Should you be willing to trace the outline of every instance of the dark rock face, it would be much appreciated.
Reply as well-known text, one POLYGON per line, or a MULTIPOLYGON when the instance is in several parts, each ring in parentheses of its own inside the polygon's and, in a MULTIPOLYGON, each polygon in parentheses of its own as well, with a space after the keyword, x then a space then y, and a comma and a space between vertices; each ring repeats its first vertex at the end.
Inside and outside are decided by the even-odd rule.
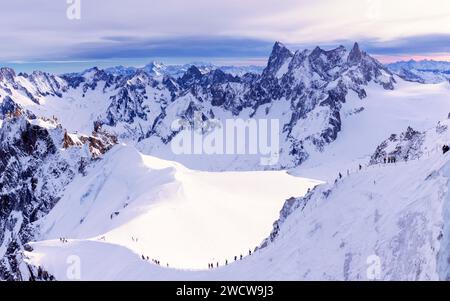
POLYGON ((395 82, 393 74, 381 64, 359 48, 357 42, 349 52, 342 46, 328 51, 317 47, 311 51, 306 50, 293 53, 278 41, 274 46, 266 67, 261 75, 247 74, 241 77, 233 76, 218 69, 203 73, 193 65, 177 80, 165 76, 162 81, 149 76, 135 74, 118 81, 118 92, 111 97, 112 103, 108 110, 105 125, 116 126, 120 123, 128 123, 131 136, 139 140, 154 136, 160 137, 162 143, 168 143, 177 133, 164 133, 170 118, 175 118, 166 113, 173 107, 184 107, 184 111, 179 112, 176 117, 186 116, 192 105, 186 106, 183 102, 193 103, 198 111, 207 117, 214 107, 222 108, 238 118, 252 118, 262 106, 269 106, 264 109, 267 118, 280 118, 271 112, 270 105, 283 100, 290 101, 291 117, 289 122, 283 125, 284 139, 291 145, 282 153, 290 155, 291 166, 303 162, 308 156, 303 147, 307 143, 312 144, 320 151, 329 143, 335 140, 341 129, 341 120, 340 111, 348 93, 353 90, 361 99, 368 97, 365 88, 369 82, 374 82, 388 89, 393 89, 395 82), (322 109, 327 112, 327 125, 319 132, 306 137, 299 136, 295 129, 297 124, 308 120, 313 112, 322 109), (145 99, 157 101, 159 107, 151 107, 145 99), (159 90, 149 93, 148 86, 159 90), (244 110, 251 113, 241 114, 244 110))
POLYGON ((6 120, 0 132, 0 175, 0 241, 8 246, 6 254, 0 262, 0 279, 17 280, 21 277, 18 269, 19 263, 16 256, 22 247, 22 243, 29 241, 34 233, 31 224, 51 209, 58 200, 55 184, 59 181, 70 180, 74 175, 69 165, 56 156, 57 148, 47 129, 33 125, 23 117, 6 120), (48 172, 48 176, 43 174, 48 172))
POLYGON ((179 81, 180 85, 184 88, 188 88, 194 85, 199 84, 203 77, 203 76, 199 69, 195 66, 191 66, 181 78, 179 81))
POLYGON ((114 75, 106 72, 96 67, 89 69, 82 73, 77 73, 65 74, 60 77, 65 81, 67 86, 73 89, 78 89, 76 88, 81 87, 84 96, 88 90, 95 90, 99 84, 102 84, 101 88, 104 93, 106 89, 111 87, 117 83, 120 77, 114 75))
POLYGON ((111 126, 115 126, 119 120, 126 123, 132 123, 136 117, 146 120, 147 116, 144 111, 142 107, 142 103, 144 98, 144 93, 145 87, 141 86, 136 86, 128 87, 128 86, 121 89, 117 95, 111 97, 112 102, 110 107, 108 111, 107 120, 107 124, 111 126))
POLYGON ((10 68, 5 67, 1 67, 3 68, 0 68, 0 82, 11 82, 9 83, 15 82, 15 78, 16 74, 14 70, 10 68))
POLYGON ((319 195, 323 198, 327 198, 330 191, 326 191, 321 194, 320 189, 316 188, 308 192, 306 196, 299 198, 291 198, 286 200, 280 212, 279 218, 273 224, 273 229, 269 237, 264 240, 261 244, 259 248, 265 248, 271 243, 275 241, 279 235, 281 228, 287 219, 294 211, 298 210, 303 211, 313 197, 319 195))
POLYGON ((352 49, 349 54, 348 58, 348 62, 351 66, 356 65, 362 61, 363 55, 359 47, 359 43, 355 43, 352 49))
POLYGON ((13 115, 16 111, 21 110, 22 110, 21 106, 19 105, 10 98, 12 97, 6 96, 0 104, 0 119, 4 119, 9 115, 13 115))
MULTIPOLYGON (((14 117, 5 119, 0 131, 0 245, 5 246, 6 252, 0 255, 0 279, 7 280, 28 280, 28 277, 38 277, 36 272, 34 276, 33 268, 28 266, 23 260, 23 254, 24 244, 34 238, 40 231, 32 224, 48 213, 58 201, 64 189, 72 180, 93 159, 82 156, 84 153, 81 148, 67 148, 63 151, 71 154, 65 157, 61 150, 64 143, 65 131, 55 123, 53 128, 46 128, 36 125, 24 115, 19 115, 14 117), (28 271, 25 276, 22 271, 28 271)), ((91 143, 98 152, 109 149, 107 145, 109 142, 100 133, 96 137, 91 138, 97 143, 91 143)), ((48 280, 51 280, 51 276, 47 275, 48 280)))
POLYGON ((393 134, 386 140, 381 143, 377 148, 375 152, 371 157, 370 164, 375 164, 384 163, 389 158, 395 158, 395 161, 405 161, 417 159, 423 155, 422 145, 423 145, 425 138, 425 133, 416 131, 409 126, 406 131, 398 135, 397 134, 393 134))
POLYGON ((0 97, 0 103, 3 96, 4 108, 0 108, 6 112, 14 109, 6 96, 12 96, 14 90, 26 95, 37 104, 46 96, 56 96, 64 98, 64 94, 69 90, 78 90, 82 97, 91 91, 102 92, 108 105, 106 112, 98 112, 98 123, 113 128, 119 137, 139 141, 151 137, 159 138, 162 145, 170 142, 179 132, 170 130, 170 123, 174 120, 190 114, 189 110, 194 108, 208 119, 217 114, 217 110, 228 112, 236 118, 248 119, 257 116, 264 116, 268 119, 280 119, 279 113, 271 108, 282 102, 287 102, 282 106, 289 107, 287 122, 281 125, 284 147, 280 152, 284 163, 276 168, 292 167, 302 163, 308 156, 305 146, 321 151, 330 143, 336 139, 341 129, 341 108, 348 94, 352 92, 356 93, 360 99, 367 97, 366 86, 371 82, 381 85, 384 89, 393 89, 395 82, 392 73, 376 60, 360 49, 356 42, 351 51, 342 46, 329 50, 325 50, 317 47, 312 50, 304 50, 293 53, 278 41, 274 45, 266 67, 261 74, 248 73, 242 76, 235 76, 218 69, 201 69, 191 65, 182 76, 174 78, 163 72, 165 67, 155 64, 128 72, 108 72, 95 67, 80 73, 67 74, 59 77, 41 72, 16 75, 13 70, 6 68, 0 69, 0 88, 8 94, 0 97), (299 125, 309 123, 317 113, 321 112, 324 126, 315 133, 301 133, 299 125), (16 79, 20 76, 29 81, 33 89, 22 87, 16 79))
MULTIPOLYGON (((173 119, 181 118, 192 124, 198 115, 204 122, 216 117, 215 110, 237 118, 246 119, 261 115, 268 119, 281 119, 280 112, 273 108, 280 104, 285 108, 286 122, 281 124, 283 144, 281 164, 272 168, 286 168, 299 165, 307 159, 309 154, 306 150, 312 147, 320 151, 337 138, 341 129, 341 110, 348 94, 354 92, 362 99, 367 97, 366 86, 371 82, 380 85, 385 89, 393 89, 395 82, 392 73, 356 45, 349 51, 342 46, 331 50, 325 50, 318 47, 293 53, 278 41, 274 46, 266 67, 261 74, 248 73, 242 76, 235 76, 218 69, 204 71, 192 65, 182 76, 176 78, 158 73, 155 66, 115 74, 96 68, 92 68, 81 73, 67 74, 60 77, 42 72, 18 75, 10 68, 0 68, 0 115, 4 125, 0 128, 0 246, 5 246, 5 253, 0 255, 0 279, 17 280, 28 278, 51 279, 51 276, 26 265, 21 257, 27 242, 33 239, 39 232, 34 223, 48 213, 58 201, 66 185, 78 174, 84 174, 87 165, 94 159, 111 148, 118 141, 115 137, 102 131, 100 127, 116 129, 121 136, 139 141, 148 138, 158 138, 161 144, 168 144, 179 132, 168 127, 173 119), (20 93, 38 105, 45 96, 61 97, 62 102, 68 90, 75 90, 83 97, 92 91, 104 96, 109 107, 95 123, 96 132, 90 137, 78 137, 74 139, 58 125, 50 129, 39 126, 30 119, 36 118, 14 101, 14 93, 20 93), (317 115, 321 115, 323 126, 315 132, 304 134, 299 125, 311 123, 317 115), (92 156, 88 158, 76 150, 79 146, 77 141, 87 144, 92 156), (70 162, 61 152, 73 152, 70 162), (28 276, 20 273, 24 270, 29 270, 28 276), (24 79, 31 84, 22 86, 24 79)), ((414 153, 415 145, 421 143, 421 134, 409 129, 404 135, 394 137, 379 148, 373 158, 376 163, 386 155, 386 146, 390 143, 409 144, 405 149, 402 145, 394 155, 409 159, 414 153)), ((306 206, 310 195, 304 198, 287 200, 269 240, 274 240, 283 221, 293 210, 306 206)))
POLYGON ((281 43, 280 42, 276 42, 273 47, 271 55, 270 55, 268 63, 262 74, 263 77, 274 76, 275 76, 276 72, 283 66, 283 64, 293 57, 293 53, 289 50, 281 43))

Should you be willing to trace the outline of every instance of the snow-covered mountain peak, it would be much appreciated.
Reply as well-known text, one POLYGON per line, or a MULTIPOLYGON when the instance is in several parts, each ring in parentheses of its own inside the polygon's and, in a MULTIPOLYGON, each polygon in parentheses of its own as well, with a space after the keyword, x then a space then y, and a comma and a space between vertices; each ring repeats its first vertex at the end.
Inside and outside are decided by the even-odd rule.
POLYGON ((150 75, 156 77, 161 77, 167 74, 166 72, 167 68, 162 62, 154 61, 151 62, 142 68, 142 70, 144 70, 150 75))
POLYGON ((262 74, 264 77, 271 76, 275 76, 279 78, 284 74, 287 70, 288 65, 294 54, 285 46, 281 42, 276 42, 273 47, 272 51, 269 57, 268 63, 262 74))
POLYGON ((0 70, 0 82, 9 82, 9 83, 13 82, 16 75, 15 71, 11 68, 7 67, 1 67, 0 70))
MULTIPOLYGON (((226 278, 228 271, 246 270, 242 277, 276 278, 268 260, 292 278, 362 279, 365 259, 372 254, 382 254, 392 264, 398 254, 401 269, 385 268, 390 273, 384 278, 437 278, 434 267, 418 264, 418 268, 405 266, 411 256, 423 262, 436 254, 440 225, 430 226, 445 200, 447 170, 440 147, 450 141, 448 120, 435 124, 450 112, 449 94, 450 84, 422 85, 401 80, 356 44, 350 50, 342 46, 328 50, 320 48, 292 51, 280 43, 275 43, 264 72, 237 75, 213 66, 187 65, 178 68, 152 63, 143 68, 88 69, 84 72, 58 76, 42 72, 16 74, 13 69, 2 68, 0 75, 0 203, 0 279, 16 279, 33 272, 36 266, 52 269, 51 260, 60 260, 69 251, 88 255, 87 261, 100 255, 90 250, 94 246, 107 250, 118 249, 128 268, 135 265, 143 269, 142 277, 158 276, 170 278, 179 272, 168 269, 152 275, 154 268, 146 258, 154 255, 180 268, 203 268, 211 260, 222 262, 258 245, 271 231, 271 225, 284 201, 288 199, 271 237, 257 255, 215 273, 185 274, 195 278, 213 277, 226 278), (174 120, 181 120, 186 127, 194 125, 198 115, 204 123, 214 122, 276 120, 279 124, 278 161, 273 165, 262 167, 259 154, 178 154, 172 150, 173 142, 180 138, 180 128, 172 128, 174 120), (317 253, 311 241, 331 255, 330 266, 317 264, 317 273, 312 271, 312 263, 322 262, 325 251, 317 253), (362 232, 354 240, 347 234, 356 227, 340 218, 348 215, 362 232), (293 265, 291 260, 275 259, 274 254, 286 254, 297 254, 298 266, 293 265), (402 245, 405 252, 400 254, 395 247, 398 241, 414 241, 413 247, 402 245), (366 232, 370 234, 368 250, 359 242, 366 232), (307 191, 323 181, 328 182, 301 198, 307 191), (397 160, 397 164, 383 165, 386 158, 397 160), (27 245, 23 243, 41 239, 51 240, 27 245), (430 195, 436 210, 427 208, 430 195), (70 242, 58 242, 57 237, 68 237, 70 242), (226 241, 214 233, 228 233, 226 241), (321 181, 298 179, 299 175, 321 181), (408 177, 399 179, 399 173, 407 173, 408 177), (423 192, 410 183, 418 183, 423 192)), ((56 278, 66 276, 55 269, 56 278)), ((122 277, 114 269, 111 277, 122 277)), ((252 140, 245 136, 245 146, 252 140)))
POLYGON ((359 63, 361 60, 363 55, 359 47, 359 45, 356 41, 348 56, 348 61, 350 65, 354 65, 359 63))
POLYGON ((150 152, 148 141, 153 140, 151 149, 160 148, 163 153, 177 133, 170 129, 171 122, 179 117, 191 120, 195 110, 201 112, 205 119, 230 117, 246 119, 253 117, 279 119, 282 110, 282 140, 285 145, 281 146, 283 162, 272 168, 291 167, 300 164, 307 159, 311 151, 322 151, 325 146, 336 139, 341 128, 341 107, 350 91, 354 91, 362 99, 367 97, 367 88, 372 82, 386 89, 393 89, 395 81, 391 73, 374 59, 359 49, 357 43, 349 52, 343 45, 329 51, 317 47, 313 50, 299 50, 294 53, 278 41, 274 46, 266 67, 261 75, 255 74, 236 76, 228 73, 219 68, 203 69, 195 65, 187 66, 182 76, 174 77, 170 75, 170 67, 157 62, 135 69, 133 73, 116 75, 95 67, 80 73, 66 74, 60 77, 42 73, 26 76, 9 76, 19 84, 9 84, 3 91, 26 109, 33 105, 33 112, 46 112, 46 116, 53 116, 55 107, 61 120, 71 120, 71 128, 87 134, 92 130, 94 122, 105 125, 120 138, 143 144, 141 150, 150 152), (78 129, 69 108, 63 105, 66 99, 71 103, 76 103, 83 122, 78 129), (316 119, 321 120, 320 125, 312 131, 300 131, 304 124, 316 119), (52 96, 62 98, 63 102, 56 102, 52 96), (83 102, 84 97, 90 101, 83 102))
POLYGON ((185 73, 180 79, 181 83, 182 81, 186 87, 191 85, 199 80, 203 77, 203 73, 194 65, 193 65, 189 67, 185 73))

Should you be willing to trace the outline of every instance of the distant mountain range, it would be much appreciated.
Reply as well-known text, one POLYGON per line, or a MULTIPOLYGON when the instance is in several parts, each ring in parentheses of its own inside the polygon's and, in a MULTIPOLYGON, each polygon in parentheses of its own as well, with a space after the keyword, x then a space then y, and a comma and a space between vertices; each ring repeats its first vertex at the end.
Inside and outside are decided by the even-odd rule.
MULTIPOLYGON (((175 78, 180 78, 186 73, 191 66, 195 66, 202 74, 206 74, 211 71, 219 69, 226 73, 236 76, 242 76, 247 73, 256 74, 261 74, 266 67, 253 65, 243 66, 220 66, 205 62, 194 62, 187 64, 171 65, 167 65, 161 62, 153 61, 142 67, 116 66, 103 69, 107 74, 118 76, 131 76, 139 71, 144 71, 153 77, 160 77, 169 76, 175 78)), ((423 83, 438 83, 450 80, 450 62, 445 61, 423 60, 417 61, 412 59, 408 61, 403 61, 387 64, 386 67, 393 73, 408 81, 423 83)), ((82 75, 91 69, 89 69, 82 72, 66 74, 68 76, 82 75)))
POLYGON ((103 70, 96 67, 77 73, 58 75, 43 72, 17 73, 12 68, 0 68, 0 280, 64 280, 67 276, 67 259, 75 253, 83 263, 83 280, 206 279, 314 279, 357 280, 366 279, 367 259, 380 256, 384 266, 379 279, 448 279, 450 224, 442 218, 447 207, 450 164, 439 148, 450 140, 449 103, 450 84, 426 85, 422 74, 446 74, 445 63, 424 69, 412 64, 385 66, 355 44, 350 50, 342 46, 329 50, 317 48, 293 51, 276 41, 263 71, 258 67, 218 67, 208 64, 173 66, 153 62, 142 68, 116 67, 103 70), (224 123, 228 120, 279 120, 278 160, 272 165, 260 165, 260 155, 234 154, 175 154, 170 147, 182 130, 172 127, 175 120, 184 120, 183 126, 195 125, 197 119, 224 123), (286 201, 279 218, 271 215, 258 226, 258 235, 242 252, 243 243, 262 216, 267 216, 266 205, 286 201), (180 268, 206 268, 206 262, 230 266, 206 272, 180 271, 180 268), (162 267, 153 259, 170 260, 171 265, 162 267), (250 254, 253 258, 231 261, 236 256, 250 254), (294 175, 317 180, 296 182, 294 175), (384 164, 386 157, 395 160, 396 164, 384 164), (224 232, 229 247, 224 248, 224 232))
POLYGON ((450 80, 450 62, 444 61, 424 60, 418 61, 412 60, 407 61, 402 61, 386 65, 390 70, 401 77, 406 80, 411 81, 422 83, 438 83, 450 80))
POLYGON ((153 61, 141 68, 135 67, 116 66, 104 69, 104 71, 113 75, 118 76, 127 75, 131 75, 135 73, 139 70, 144 70, 149 74, 153 76, 162 76, 167 75, 172 77, 177 78, 181 77, 191 66, 195 66, 203 73, 207 73, 213 70, 220 69, 225 72, 237 76, 241 76, 247 73, 252 73, 259 74, 263 71, 264 67, 262 66, 248 65, 250 66, 218 66, 210 63, 202 62, 193 62, 188 64, 178 65, 166 65, 160 62, 153 61))

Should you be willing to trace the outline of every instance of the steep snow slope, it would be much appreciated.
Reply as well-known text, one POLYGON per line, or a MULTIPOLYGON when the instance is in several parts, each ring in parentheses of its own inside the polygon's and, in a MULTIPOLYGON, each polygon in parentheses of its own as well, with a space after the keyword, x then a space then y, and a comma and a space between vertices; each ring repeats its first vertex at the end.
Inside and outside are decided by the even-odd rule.
MULTIPOLYGON (((304 197, 290 199, 285 203, 271 234, 252 255, 227 266, 221 261, 221 267, 212 271, 191 271, 162 268, 140 258, 140 252, 126 244, 111 242, 107 235, 106 240, 84 239, 73 239, 64 244, 55 240, 44 241, 30 244, 34 251, 26 253, 29 263, 46 268, 59 279, 67 279, 67 258, 75 254, 80 258, 81 279, 138 280, 214 280, 364 280, 371 279, 394 280, 427 280, 448 279, 450 272, 448 261, 450 246, 448 238, 450 233, 449 212, 450 154, 442 155, 441 144, 450 140, 450 120, 445 120, 423 132, 415 132, 409 128, 396 139, 391 138, 380 145, 372 156, 373 161, 380 155, 380 147, 391 152, 382 155, 399 156, 396 164, 385 164, 381 163, 365 166, 360 170, 352 171, 336 182, 317 186, 304 197), (108 268, 108 274, 103 273, 102 269, 90 268, 93 263, 108 268)), ((160 168, 170 163, 145 157, 160 168)))
MULTIPOLYGON (((441 210, 446 210, 447 164, 435 151, 428 160, 422 156, 448 142, 448 136, 433 137, 422 132, 450 113, 450 83, 423 85, 401 80, 356 45, 350 50, 340 47, 328 51, 318 48, 293 53, 280 43, 276 43, 266 68, 261 75, 232 76, 219 70, 205 71, 190 67, 177 79, 143 70, 129 75, 116 77, 95 67, 82 73, 58 77, 39 72, 16 75, 12 69, 0 68, 0 119, 8 118, 20 109, 45 117, 56 116, 69 131, 88 135, 101 124, 130 145, 115 147, 105 158, 69 182, 55 208, 45 218, 33 219, 33 238, 42 241, 31 245, 36 251, 27 253, 30 263, 43 266, 60 279, 64 279, 67 255, 81 255, 85 279, 363 279, 368 253, 379 255, 384 265, 382 279, 431 279, 447 277, 448 225, 443 226, 441 210), (197 172, 190 169, 213 171, 262 169, 259 156, 175 156, 170 148, 170 142, 178 133, 169 127, 177 117, 192 124, 196 113, 200 113, 202 120, 247 118, 280 119, 281 155, 279 164, 268 168, 283 169, 294 167, 291 174, 333 183, 339 171, 346 177, 335 186, 322 186, 304 198, 288 200, 282 211, 282 217, 258 254, 223 269, 211 272, 189 272, 177 270, 161 270, 141 259, 143 254, 176 268, 193 269, 206 268, 209 262, 220 262, 247 253, 267 237, 285 199, 303 194, 319 182, 294 177, 282 172, 197 172), (429 152, 406 152, 407 156, 421 161, 365 168, 368 163, 381 162, 386 154, 402 157, 405 152, 394 153, 398 147, 417 145, 403 140, 408 134, 385 140, 393 133, 403 131, 410 126, 417 132, 417 144, 422 146, 420 138, 424 135, 429 152), (109 273, 92 268, 96 262, 109 267, 109 273), (145 153, 178 163, 170 162, 139 154, 134 147, 145 153), (443 237, 442 253, 438 254, 438 242, 436 237, 443 237), (60 237, 69 238, 68 244, 58 241, 60 237), (355 174, 360 163, 365 169, 355 174)), ((9 240, 17 231, 10 226, 22 223, 20 214, 11 210, 13 202, 6 202, 7 214, 0 222, 9 240)), ((2 243, 0 257, 15 257, 22 247, 10 249, 2 243)), ((32 189, 33 180, 26 178, 23 188, 32 189)), ((16 199, 11 188, 2 197, 16 199)), ((32 154, 25 154, 23 161, 28 160, 32 154)))
POLYGON ((56 239, 63 237, 70 239, 103 239, 108 243, 126 247, 138 256, 145 255, 178 268, 204 268, 211 262, 230 260, 236 255, 246 254, 249 249, 253 250, 271 232, 271 224, 285 200, 290 197, 303 195, 319 182, 290 176, 284 171, 266 172, 232 172, 216 173, 191 171, 177 163, 165 161, 152 157, 141 155, 131 146, 117 146, 106 155, 101 162, 89 169, 86 177, 77 177, 66 189, 64 195, 52 211, 40 221, 41 239, 56 239))
MULTIPOLYGON (((450 111, 450 83, 420 85, 416 83, 407 82, 397 78, 396 89, 392 91, 381 89, 376 85, 370 85, 368 89, 368 97, 362 101, 354 93, 350 93, 342 110, 342 131, 335 141, 327 146, 323 152, 313 152, 308 161, 292 171, 292 174, 329 181, 334 180, 338 172, 346 173, 347 169, 355 170, 359 164, 367 164, 379 143, 394 133, 404 131, 409 125, 416 130, 424 131, 436 125, 436 121, 446 119, 450 111)), ((306 129, 309 124, 305 124, 306 129)))
POLYGON ((46 241, 32 244, 33 252, 26 253, 31 263, 43 266, 60 279, 66 279, 67 257, 74 254, 81 258, 81 279, 126 279, 151 280, 202 279, 297 280, 301 279, 344 280, 365 280, 374 263, 381 263, 379 273, 375 273, 376 279, 428 280, 439 279, 439 269, 447 270, 439 262, 439 256, 446 258, 449 251, 448 244, 439 252, 444 232, 443 205, 450 200, 447 195, 450 166, 448 157, 437 153, 429 157, 405 163, 375 165, 345 177, 336 184, 328 184, 316 188, 306 197, 298 201, 304 204, 284 217, 273 240, 264 248, 236 263, 208 272, 191 272, 160 268, 139 258, 139 254, 111 243, 91 240, 70 240, 66 245, 56 241, 46 241), (93 263, 99 268, 90 268, 93 263))

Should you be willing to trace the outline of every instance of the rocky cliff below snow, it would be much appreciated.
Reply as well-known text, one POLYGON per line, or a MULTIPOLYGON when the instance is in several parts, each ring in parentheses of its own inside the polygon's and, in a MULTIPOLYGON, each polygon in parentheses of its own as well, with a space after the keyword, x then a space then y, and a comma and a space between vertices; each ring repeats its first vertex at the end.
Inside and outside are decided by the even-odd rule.
POLYGON ((39 230, 33 224, 48 213, 58 201, 63 193, 65 188, 76 176, 84 173, 92 160, 109 149, 114 143, 111 139, 101 139, 98 133, 87 142, 82 144, 83 138, 76 135, 70 135, 54 120, 30 117, 18 110, 14 116, 6 117, 0 129, 0 279, 7 280, 27 280, 31 277, 37 277, 32 269, 23 262, 22 253, 26 243, 33 239, 39 230), (75 140, 79 142, 69 144, 75 140))

